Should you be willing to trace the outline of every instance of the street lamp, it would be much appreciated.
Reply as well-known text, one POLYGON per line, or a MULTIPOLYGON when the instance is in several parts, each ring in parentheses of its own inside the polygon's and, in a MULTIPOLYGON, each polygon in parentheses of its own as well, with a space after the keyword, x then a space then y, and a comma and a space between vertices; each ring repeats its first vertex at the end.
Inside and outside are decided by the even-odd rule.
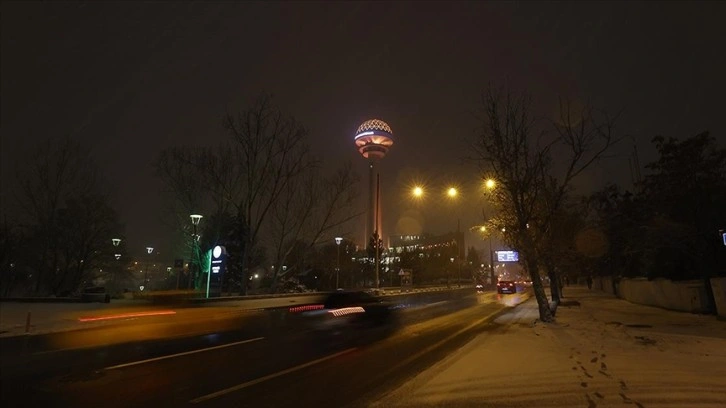
POLYGON ((193 285, 194 279, 193 280, 194 271, 193 267, 194 263, 194 259, 196 251, 196 247, 199 237, 197 234, 197 227, 203 216, 198 214, 191 214, 190 216, 191 222, 193 226, 193 230, 191 246, 191 252, 188 271, 189 271, 188 287, 193 289, 193 285))
POLYGON ((335 237, 335 242, 337 246, 337 254, 336 275, 336 291, 339 287, 339 280, 340 260, 340 245, 343 239, 342 237, 335 237))
MULTIPOLYGON (((148 287, 148 274, 149 264, 150 260, 147 260, 146 267, 144 271, 144 287, 148 287)), ((147 253, 147 254, 151 255, 153 252, 154 248, 152 247, 146 247, 147 253)))
MULTIPOLYGON (((494 276, 493 261, 492 240, 492 235, 490 232, 488 235, 489 246, 490 264, 490 279, 492 284, 495 284, 494 280, 495 280, 494 276)), ((487 230, 486 226, 482 226, 481 225, 480 230, 483 234, 487 232, 487 230)))
MULTIPOLYGON (((453 203, 458 201, 459 191, 456 186, 450 186, 445 190, 445 194, 448 199, 453 203)), ((460 228, 460 219, 461 218, 457 217, 456 235, 457 249, 456 258, 460 260, 461 246, 463 245, 460 245, 462 241, 459 240, 460 228)), ((416 199, 420 199, 424 196, 425 192, 422 186, 415 186, 411 191, 412 196, 416 199)), ((460 276, 461 274, 461 262, 459 262, 458 275, 459 287, 461 284, 460 276)), ((447 273, 447 288, 449 285, 449 273, 447 273)), ((452 261, 451 261, 453 266, 453 259, 452 261)))
MULTIPOLYGON (((115 290, 115 284, 116 268, 112 268, 112 286, 115 290)), ((117 238, 112 238, 112 243, 114 247, 118 247, 121 241, 121 239, 117 238)), ((116 260, 120 260, 121 254, 117 253, 114 254, 116 260)))
MULTIPOLYGON (((450 283, 449 279, 450 273, 451 272, 447 273, 447 288, 450 288, 450 283)), ((453 268, 454 257, 451 257, 450 260, 453 268)))
POLYGON ((493 190, 496 186, 496 181, 490 178, 485 181, 485 187, 489 190, 493 190))
MULTIPOLYGON (((457 249, 456 258, 459 259, 460 257, 461 250, 459 247, 458 235, 460 231, 460 220, 457 216, 457 230, 456 228, 457 236, 457 246, 456 251, 457 249)), ((450 187, 447 191, 448 197, 452 200, 456 199, 458 195, 458 190, 454 187, 450 187)), ((461 287, 461 280, 460 282, 461 275, 461 260, 458 263, 458 271, 457 273, 458 285, 456 286, 461 287)), ((453 264, 453 257, 451 261, 453 264)), ((448 279, 447 281, 447 287, 448 285, 448 279)))
MULTIPOLYGON (((114 247, 118 247, 121 241, 121 239, 117 238, 113 238, 112 241, 112 243, 114 247)), ((118 260, 121 258, 121 254, 119 253, 115 253, 115 259, 118 260)))

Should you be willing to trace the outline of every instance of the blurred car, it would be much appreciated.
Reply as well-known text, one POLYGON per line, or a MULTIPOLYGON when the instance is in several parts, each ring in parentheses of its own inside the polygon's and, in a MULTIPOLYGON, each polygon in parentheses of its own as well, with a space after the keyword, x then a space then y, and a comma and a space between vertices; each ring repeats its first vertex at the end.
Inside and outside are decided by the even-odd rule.
POLYGON ((517 292, 516 282, 512 281, 499 281, 497 284, 497 292, 500 294, 513 294, 517 292))
POLYGON ((81 293, 81 301, 89 303, 92 302, 110 303, 110 295, 106 291, 105 287, 95 286, 93 287, 88 287, 83 289, 81 293))
POLYGON ((380 298, 364 291, 338 291, 328 295, 321 308, 313 311, 304 312, 313 319, 312 327, 314 331, 328 339, 334 339, 343 342, 348 342, 354 339, 361 339, 374 332, 387 333, 395 327, 396 320, 395 311, 395 305, 380 298))
POLYGON ((484 286, 481 284, 476 284, 475 288, 478 294, 479 293, 483 293, 484 291, 484 286))

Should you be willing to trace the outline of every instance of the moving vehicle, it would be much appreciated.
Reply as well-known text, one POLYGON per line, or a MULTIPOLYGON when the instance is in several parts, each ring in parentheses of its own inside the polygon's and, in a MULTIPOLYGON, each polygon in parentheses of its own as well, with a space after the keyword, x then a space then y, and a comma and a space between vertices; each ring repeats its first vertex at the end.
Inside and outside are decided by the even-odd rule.
POLYGON ((312 319, 312 328, 318 334, 329 340, 335 340, 343 342, 348 342, 354 339, 360 340, 370 334, 386 334, 394 329, 396 321, 395 310, 395 305, 380 298, 364 291, 338 291, 327 296, 321 309, 305 312, 312 319))
POLYGON ((499 281, 497 284, 497 292, 500 294, 512 294, 517 293, 517 287, 516 282, 512 281, 499 281))

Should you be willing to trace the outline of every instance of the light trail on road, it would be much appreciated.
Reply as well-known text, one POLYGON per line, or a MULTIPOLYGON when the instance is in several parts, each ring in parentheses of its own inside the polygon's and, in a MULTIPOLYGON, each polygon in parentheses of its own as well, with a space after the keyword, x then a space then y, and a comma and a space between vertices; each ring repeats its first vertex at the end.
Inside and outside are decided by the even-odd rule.
POLYGON ((125 313, 110 315, 101 316, 83 317, 78 318, 78 321, 83 322, 88 322, 120 319, 142 317, 158 316, 167 315, 173 315, 177 312, 173 310, 162 310, 160 311, 151 311, 139 312, 125 313))

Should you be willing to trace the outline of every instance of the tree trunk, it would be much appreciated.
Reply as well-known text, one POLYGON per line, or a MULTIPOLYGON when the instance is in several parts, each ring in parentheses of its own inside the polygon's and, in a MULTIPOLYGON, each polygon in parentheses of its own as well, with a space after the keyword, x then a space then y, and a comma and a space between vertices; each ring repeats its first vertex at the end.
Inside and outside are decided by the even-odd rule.
POLYGON ((553 266, 547 262, 545 262, 545 267, 547 271, 548 276, 550 280, 550 286, 551 298, 554 303, 559 304, 561 297, 561 290, 559 282, 559 278, 553 266))
POLYGON ((533 284, 533 288, 538 305, 539 310, 540 320, 544 322, 550 322, 554 321, 554 318, 539 274, 538 265, 536 261, 528 259, 527 264, 531 280, 533 284))

